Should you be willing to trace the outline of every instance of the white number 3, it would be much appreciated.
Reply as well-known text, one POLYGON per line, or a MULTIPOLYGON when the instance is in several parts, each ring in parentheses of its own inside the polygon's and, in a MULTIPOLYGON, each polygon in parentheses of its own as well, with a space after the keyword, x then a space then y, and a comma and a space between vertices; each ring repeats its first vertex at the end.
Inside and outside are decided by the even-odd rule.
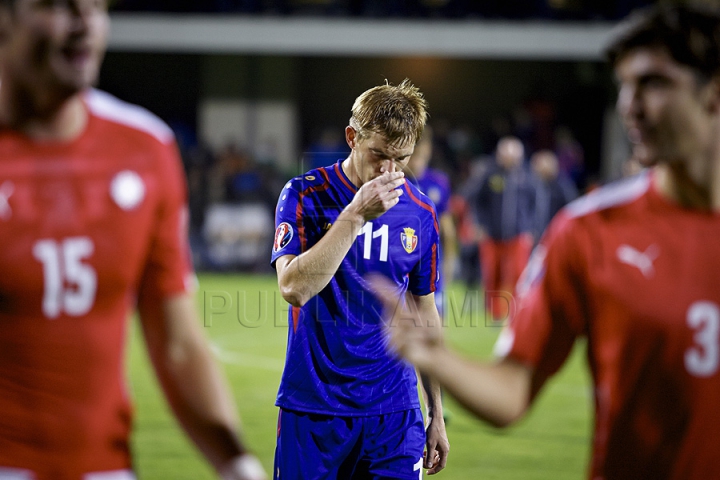
POLYGON ((33 256, 41 262, 43 267, 44 289, 42 304, 42 311, 47 318, 56 318, 63 312, 70 316, 82 316, 89 312, 93 305, 97 289, 97 275, 94 269, 89 265, 82 263, 83 259, 90 257, 94 251, 94 246, 92 240, 86 237, 73 237, 58 241, 46 239, 37 241, 33 248, 33 256))
POLYGON ((694 338, 695 344, 685 352, 685 365, 688 372, 696 376, 703 377, 711 376, 717 371, 720 358, 719 352, 720 334, 720 309, 717 304, 711 302, 704 301, 691 304, 687 314, 687 324, 695 333, 694 338))

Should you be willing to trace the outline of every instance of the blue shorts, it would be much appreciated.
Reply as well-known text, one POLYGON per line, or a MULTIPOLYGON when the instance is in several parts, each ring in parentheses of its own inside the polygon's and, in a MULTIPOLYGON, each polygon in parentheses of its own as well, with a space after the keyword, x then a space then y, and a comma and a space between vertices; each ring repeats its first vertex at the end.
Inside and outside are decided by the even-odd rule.
POLYGON ((425 432, 421 410, 417 409, 381 415, 354 417, 332 416, 291 411, 281 409, 278 421, 278 435, 275 456, 274 480, 344 480, 397 479, 418 480, 422 478, 422 458, 425 445, 425 432))

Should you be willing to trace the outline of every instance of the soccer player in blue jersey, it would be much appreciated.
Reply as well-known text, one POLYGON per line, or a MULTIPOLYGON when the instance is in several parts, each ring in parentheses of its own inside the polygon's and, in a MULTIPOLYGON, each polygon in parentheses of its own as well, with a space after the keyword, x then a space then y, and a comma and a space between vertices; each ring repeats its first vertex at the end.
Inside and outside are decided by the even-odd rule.
POLYGON ((427 104, 421 92, 407 80, 396 86, 386 84, 369 89, 356 99, 345 135, 351 151, 347 158, 329 166, 315 169, 289 181, 281 192, 276 212, 276 230, 272 256, 282 296, 291 304, 286 364, 277 399, 280 410, 274 475, 276 479, 363 479, 369 478, 420 479, 423 465, 431 475, 444 469, 449 449, 438 386, 434 381, 421 381, 427 409, 427 430, 420 410, 415 369, 386 351, 387 338, 383 330, 381 303, 375 298, 363 276, 375 271, 393 280, 398 290, 411 294, 422 313, 440 323, 434 297, 439 277, 439 228, 435 209, 430 199, 404 179, 404 169, 422 133, 427 116, 427 104))

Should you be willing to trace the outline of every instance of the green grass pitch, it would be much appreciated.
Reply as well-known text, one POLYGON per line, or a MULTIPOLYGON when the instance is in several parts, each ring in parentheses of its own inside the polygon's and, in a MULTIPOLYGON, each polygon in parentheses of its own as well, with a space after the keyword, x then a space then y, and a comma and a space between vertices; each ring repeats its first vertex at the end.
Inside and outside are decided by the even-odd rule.
MULTIPOLYGON (((547 385, 530 412, 520 423, 507 430, 496 430, 471 417, 450 398, 445 398, 445 406, 453 414, 447 428, 451 449, 447 468, 435 478, 447 480, 511 480, 580 479, 586 477, 591 426, 591 392, 584 362, 584 348, 578 346, 563 370, 547 385)), ((277 409, 274 402, 284 360, 287 331, 287 305, 278 294, 275 276, 205 274, 200 276, 198 307, 207 335, 228 378, 240 411, 245 438, 268 471, 272 469, 276 430, 277 409)), ((215 478, 173 420, 161 395, 145 354, 139 328, 133 323, 128 361, 131 387, 135 399, 136 415, 133 443, 136 470, 140 480, 199 480, 215 478)), ((447 298, 454 305, 449 307, 447 341, 450 346, 468 357, 488 359, 500 328, 486 325, 479 307, 481 295, 477 290, 467 292, 458 284, 449 290, 447 298)))

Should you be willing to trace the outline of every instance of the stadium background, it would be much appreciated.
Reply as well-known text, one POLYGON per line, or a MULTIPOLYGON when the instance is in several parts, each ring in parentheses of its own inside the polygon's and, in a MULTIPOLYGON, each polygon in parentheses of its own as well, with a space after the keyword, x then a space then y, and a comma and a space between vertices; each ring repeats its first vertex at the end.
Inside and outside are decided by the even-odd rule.
MULTIPOLYGON (((629 152, 613 109, 615 93, 609 68, 602 62, 602 46, 617 20, 636 7, 651 3, 643 0, 414 0, 221 0, 207 1, 117 0, 112 7, 113 31, 99 86, 121 98, 145 106, 169 123, 177 134, 188 176, 191 210, 191 239, 200 281, 198 300, 208 334, 231 382, 240 409, 247 438, 269 471, 272 466, 277 410, 273 405, 284 357, 287 308, 279 295, 268 262, 272 231, 272 213, 277 193, 286 180, 314 165, 330 163, 345 155, 342 134, 353 100, 361 92, 386 80, 396 84, 407 76, 426 94, 436 135, 433 165, 448 172, 457 192, 474 180, 475 166, 487 160, 499 135, 510 133, 521 136, 529 151, 571 145, 581 162, 572 177, 582 190, 618 177, 629 152)), ((581 346, 563 372, 549 385, 525 421, 506 431, 496 431, 472 419, 449 399, 451 455, 443 479, 583 479, 589 450, 591 392, 583 368, 581 346)), ((134 328, 129 359, 132 385, 137 407, 137 428, 133 439, 139 479, 198 479, 213 478, 169 416, 140 345, 138 328, 134 328)), ((469 356, 488 359, 499 328, 486 325, 481 291, 473 279, 460 272, 448 293, 448 343, 469 356)))

